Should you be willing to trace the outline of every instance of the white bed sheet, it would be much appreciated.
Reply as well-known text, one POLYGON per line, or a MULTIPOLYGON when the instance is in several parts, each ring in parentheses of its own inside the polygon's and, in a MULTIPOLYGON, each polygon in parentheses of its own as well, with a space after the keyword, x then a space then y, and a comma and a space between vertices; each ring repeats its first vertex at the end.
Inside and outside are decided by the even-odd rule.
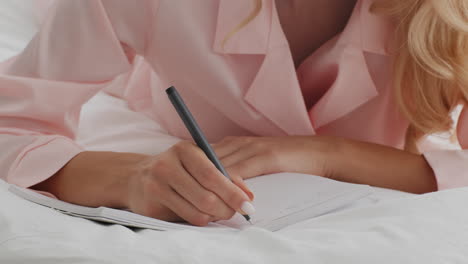
POLYGON ((7 184, 0 182, 0 263, 164 263, 315 263, 425 263, 468 263, 468 211, 465 204, 468 199, 468 189, 461 189, 414 197, 398 198, 377 202, 378 198, 361 202, 352 208, 300 223, 275 233, 256 228, 251 228, 236 234, 217 231, 206 233, 187 231, 162 232, 147 230, 134 231, 122 226, 114 225, 105 225, 82 219, 63 215, 50 209, 33 204, 16 197, 5 190, 7 184))
POLYGON ((0 3, 0 61, 7 59, 23 49, 27 42, 37 30, 39 23, 38 9, 36 4, 43 3, 49 0, 2 0, 0 3))
MULTIPOLYGON (((468 199, 468 188, 447 191, 421 196, 417 196, 377 188, 374 195, 329 215, 306 221, 276 233, 252 228, 236 234, 219 232, 202 233, 191 231, 161 232, 146 230, 133 230, 117 225, 105 225, 82 219, 71 217, 25 201, 6 191, 7 184, 0 180, 0 263, 150 263, 377 263, 468 263, 468 211, 465 206, 468 199)), ((145 116, 129 111, 124 102, 101 93, 83 108, 82 123, 80 127, 79 140, 86 148, 91 149, 153 153, 157 150, 162 151, 179 140, 167 135, 161 127, 149 121, 145 116)), ((6 59, 21 50, 38 27, 38 14, 32 6, 40 0, 1 0, 0 5, 0 60, 6 59)), ((438 144, 442 138, 436 138, 438 144)))

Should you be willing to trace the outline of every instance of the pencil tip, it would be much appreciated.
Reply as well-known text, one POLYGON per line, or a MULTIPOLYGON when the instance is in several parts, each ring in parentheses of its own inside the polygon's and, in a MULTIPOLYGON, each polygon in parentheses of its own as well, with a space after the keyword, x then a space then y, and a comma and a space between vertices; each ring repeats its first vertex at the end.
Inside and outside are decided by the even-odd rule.
POLYGON ((249 223, 251 219, 252 218, 248 215, 246 214, 242 216, 248 221, 249 223))

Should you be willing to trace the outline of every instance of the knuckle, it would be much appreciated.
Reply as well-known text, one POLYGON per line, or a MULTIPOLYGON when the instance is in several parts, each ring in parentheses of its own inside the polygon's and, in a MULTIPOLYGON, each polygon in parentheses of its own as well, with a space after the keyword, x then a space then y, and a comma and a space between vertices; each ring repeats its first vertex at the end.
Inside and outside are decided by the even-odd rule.
POLYGON ((204 212, 209 213, 213 212, 217 207, 218 203, 218 199, 216 195, 211 193, 208 193, 202 197, 200 207, 204 212))
POLYGON ((193 144, 191 142, 187 141, 182 141, 176 144, 172 147, 175 152, 178 153, 182 153, 186 151, 192 147, 193 147, 193 144))
POLYGON ((166 173, 171 171, 171 162, 165 159, 160 159, 155 162, 154 163, 152 167, 152 173, 158 175, 165 175, 166 173))
POLYGON ((200 174, 201 179, 204 183, 205 184, 209 185, 218 180, 218 173, 216 169, 211 167, 207 167, 209 166, 202 168, 200 171, 201 176, 200 174))

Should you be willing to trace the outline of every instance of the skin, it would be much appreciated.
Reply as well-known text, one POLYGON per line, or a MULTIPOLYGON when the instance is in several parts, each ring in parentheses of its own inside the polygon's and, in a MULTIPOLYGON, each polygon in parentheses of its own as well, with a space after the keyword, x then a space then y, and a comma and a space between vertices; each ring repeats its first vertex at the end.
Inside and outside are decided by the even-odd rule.
POLYGON ((296 67, 311 54, 326 42, 342 31, 346 25, 357 1, 358 0, 315 0, 311 1, 305 0, 276 0, 276 4, 280 21, 289 44, 296 67))
MULTIPOLYGON (((385 146, 332 137, 316 136, 290 136, 288 137, 229 137, 215 144, 214 148, 235 183, 228 181, 193 143, 183 142, 158 155, 150 156, 132 153, 92 152, 82 152, 66 164, 62 169, 49 179, 33 187, 38 190, 51 192, 62 200, 87 206, 105 206, 117 208, 128 208, 137 213, 164 220, 173 221, 184 220, 195 225, 202 226, 219 219, 228 219, 240 208, 242 203, 255 198, 242 180, 265 174, 279 172, 294 172, 318 175, 342 181, 365 184, 416 193, 436 192, 437 186, 434 174, 423 156, 385 146)), ((297 67, 309 55, 328 40, 343 30, 357 0, 297 0, 285 1, 277 0, 278 12, 285 34, 290 44, 292 56, 297 67), (310 27, 311 23, 321 26, 310 27)))

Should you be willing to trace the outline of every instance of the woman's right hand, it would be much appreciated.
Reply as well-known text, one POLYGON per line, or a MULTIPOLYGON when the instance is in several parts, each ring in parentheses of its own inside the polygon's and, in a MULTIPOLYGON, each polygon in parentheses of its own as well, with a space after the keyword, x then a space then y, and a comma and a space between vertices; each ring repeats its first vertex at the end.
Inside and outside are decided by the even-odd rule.
POLYGON ((186 141, 178 143, 168 150, 158 155, 152 156, 133 153, 84 151, 71 160, 53 176, 31 188, 52 193, 63 201, 85 206, 94 207, 102 206, 116 208, 127 208, 136 213, 158 219, 170 221, 179 221, 184 220, 194 225, 203 226, 212 221, 231 218, 235 211, 239 211, 243 204, 253 199, 253 195, 240 177, 233 178, 235 184, 222 175, 201 150, 191 142, 186 141))
POLYGON ((135 175, 131 176, 128 185, 128 207, 133 212, 162 220, 175 221, 185 220, 194 225, 203 226, 213 221, 230 219, 236 211, 240 213, 243 205, 252 199, 253 195, 243 182, 236 181, 236 185, 225 177, 196 145, 187 141, 176 144, 168 150, 156 156, 147 157, 136 165, 135 175))

